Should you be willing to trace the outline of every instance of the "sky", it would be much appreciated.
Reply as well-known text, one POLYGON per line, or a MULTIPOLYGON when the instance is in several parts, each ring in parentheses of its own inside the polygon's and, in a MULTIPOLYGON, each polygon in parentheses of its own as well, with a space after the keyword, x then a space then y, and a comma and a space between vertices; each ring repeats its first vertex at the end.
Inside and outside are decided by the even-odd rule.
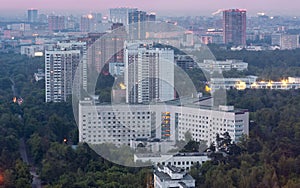
POLYGON ((264 12, 272 14, 300 15, 300 0, 0 0, 1 5, 0 10, 2 12, 8 12, 12 10, 24 11, 30 8, 35 8, 41 11, 60 11, 64 10, 71 11, 104 11, 114 7, 135 7, 147 11, 152 11, 167 15, 169 14, 174 15, 178 14, 182 15, 186 14, 186 15, 190 14, 207 15, 219 9, 238 8, 242 8, 247 9, 248 13, 264 12))

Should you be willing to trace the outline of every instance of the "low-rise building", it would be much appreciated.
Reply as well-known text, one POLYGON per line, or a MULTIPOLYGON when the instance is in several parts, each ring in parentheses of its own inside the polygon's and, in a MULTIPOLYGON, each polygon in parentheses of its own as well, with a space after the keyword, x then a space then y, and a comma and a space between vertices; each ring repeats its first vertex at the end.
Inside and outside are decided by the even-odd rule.
POLYGON ((167 166, 159 166, 154 172, 154 187, 157 188, 168 188, 172 187, 185 188, 191 188, 195 187, 195 181, 191 175, 187 174, 188 173, 184 171, 184 169, 179 168, 169 165, 165 165, 167 166))
POLYGON ((239 71, 242 71, 247 70, 248 66, 248 63, 244 62, 241 60, 232 60, 220 61, 212 60, 208 59, 210 60, 204 60, 203 63, 198 63, 198 65, 200 68, 209 72, 216 72, 229 71, 233 69, 235 69, 239 71))
POLYGON ((250 85, 254 83, 255 83, 258 77, 256 76, 247 76, 243 78, 211 78, 210 82, 209 82, 211 90, 213 91, 219 89, 224 89, 228 90, 231 89, 236 88, 240 85, 237 84, 242 82, 246 84, 245 87, 246 85, 250 85))
POLYGON ((280 81, 271 81, 273 80, 265 81, 258 81, 256 76, 248 76, 244 78, 211 78, 209 84, 212 92, 213 91, 220 89, 227 89, 225 90, 234 89, 240 90, 251 89, 271 89, 280 90, 299 89, 300 87, 300 78, 296 77, 288 77, 288 79, 284 79, 280 81))
POLYGON ((44 46, 42 45, 31 45, 29 46, 21 46, 21 55, 27 55, 25 56, 32 57, 39 56, 43 55, 44 51, 44 46))
POLYGON ((300 83, 300 77, 288 77, 288 83, 300 83))
POLYGON ((124 75, 125 64, 120 62, 110 62, 109 65, 109 73, 113 76, 117 76, 124 75))
POLYGON ((192 166, 196 164, 201 165, 207 161, 211 160, 206 153, 203 153, 194 152, 190 153, 184 153, 170 154, 150 153, 146 153, 134 154, 134 162, 142 162, 146 163, 149 162, 153 165, 170 165, 187 170, 187 171, 191 169, 192 166))
POLYGON ((191 69, 195 67, 195 63, 193 59, 193 58, 188 55, 175 55, 175 61, 176 65, 183 69, 183 70, 187 70, 191 69))

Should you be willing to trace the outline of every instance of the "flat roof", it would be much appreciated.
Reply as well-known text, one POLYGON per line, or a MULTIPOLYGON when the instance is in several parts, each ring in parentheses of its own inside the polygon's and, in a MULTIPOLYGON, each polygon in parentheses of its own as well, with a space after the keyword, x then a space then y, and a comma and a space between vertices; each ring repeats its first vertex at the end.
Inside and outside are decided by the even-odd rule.
MULTIPOLYGON (((185 97, 172 100, 163 102, 157 102, 157 105, 162 105, 164 104, 172 106, 187 107, 199 109, 210 110, 217 111, 230 112, 238 114, 242 114, 249 111, 246 109, 237 109, 225 111, 224 110, 220 110, 219 107, 213 106, 208 106, 197 104, 195 103, 207 100, 209 100, 213 97, 208 96, 210 97, 193 98, 191 97, 185 97)), ((80 103, 80 105, 85 106, 95 105, 95 107, 98 106, 111 106, 111 103, 96 104, 91 100, 81 100, 80 103)), ((134 107, 142 106, 146 106, 150 104, 133 104, 121 103, 116 105, 126 105, 134 107)))
POLYGON ((201 156, 208 156, 207 153, 191 152, 189 153, 166 153, 162 154, 158 153, 140 153, 134 154, 135 156, 140 158, 155 157, 162 157, 162 155, 166 156, 175 157, 184 157, 201 156))
MULTIPOLYGON (((165 181, 173 181, 177 179, 171 179, 171 178, 168 174, 163 172, 155 171, 154 173, 160 180, 165 181)), ((194 179, 191 175, 187 174, 186 174, 183 176, 184 177, 179 180, 184 181, 194 180, 194 179)))

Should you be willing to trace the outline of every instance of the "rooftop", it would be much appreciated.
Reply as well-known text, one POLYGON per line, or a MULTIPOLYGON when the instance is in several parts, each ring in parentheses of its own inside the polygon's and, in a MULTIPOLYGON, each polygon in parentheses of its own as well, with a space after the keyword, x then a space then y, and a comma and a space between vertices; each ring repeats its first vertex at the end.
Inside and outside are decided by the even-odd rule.
MULTIPOLYGON (((184 98, 180 98, 168 101, 162 102, 158 102, 155 104, 160 105, 165 105, 176 106, 185 107, 196 108, 200 109, 217 111, 232 112, 237 114, 241 114, 249 111, 246 109, 239 109, 231 108, 234 106, 208 106, 199 104, 199 102, 201 102, 212 99, 212 97, 202 97, 198 98, 188 97, 182 97, 184 98), (229 108, 224 108, 227 107, 229 108)), ((85 98, 85 100, 80 101, 80 105, 85 106, 95 105, 93 101, 92 102, 90 98, 85 98)), ((120 104, 117 104, 121 106, 123 105, 125 106, 126 105, 134 107, 136 107, 141 106, 139 107, 150 105, 148 104, 129 104, 124 103, 120 104)), ((109 106, 112 104, 108 103, 103 103, 105 104, 101 104, 98 106, 109 106)))
MULTIPOLYGON (((179 173, 183 174, 182 178, 179 180, 184 181, 194 180, 192 176, 186 173, 183 169, 179 168, 169 165, 163 167, 170 169, 172 172, 173 173, 179 173)), ((172 179, 170 175, 167 173, 163 171, 162 172, 162 167, 157 167, 161 169, 159 170, 160 169, 155 170, 154 174, 162 181, 171 181, 176 179, 172 179)))

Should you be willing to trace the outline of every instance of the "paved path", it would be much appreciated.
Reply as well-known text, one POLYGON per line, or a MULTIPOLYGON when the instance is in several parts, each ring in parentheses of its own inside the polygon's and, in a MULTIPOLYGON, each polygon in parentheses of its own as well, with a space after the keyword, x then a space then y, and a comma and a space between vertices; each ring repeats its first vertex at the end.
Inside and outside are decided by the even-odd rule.
MULTIPOLYGON (((21 156, 22 159, 27 165, 32 166, 32 164, 28 158, 26 147, 26 145, 24 139, 25 138, 22 138, 18 141, 20 142, 19 144, 20 148, 19 149, 21 156)), ((31 167, 30 169, 30 173, 33 177, 32 186, 32 188, 39 188, 43 187, 41 185, 41 181, 38 174, 37 175, 36 169, 35 167, 31 167)))

